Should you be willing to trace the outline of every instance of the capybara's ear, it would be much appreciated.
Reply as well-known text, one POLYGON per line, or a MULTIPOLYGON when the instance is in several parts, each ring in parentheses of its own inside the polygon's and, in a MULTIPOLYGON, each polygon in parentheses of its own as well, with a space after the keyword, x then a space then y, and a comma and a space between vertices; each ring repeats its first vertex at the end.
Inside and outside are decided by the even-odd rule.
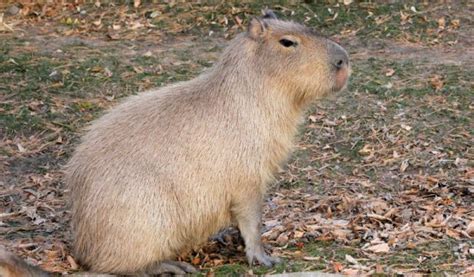
POLYGON ((273 11, 274 10, 269 9, 265 9, 263 10, 262 11, 262 18, 265 19, 278 19, 276 15, 273 11))
POLYGON ((253 18, 250 22, 248 28, 248 33, 250 37, 254 39, 258 39, 264 37, 267 31, 268 26, 264 21, 264 20, 256 18, 253 18))

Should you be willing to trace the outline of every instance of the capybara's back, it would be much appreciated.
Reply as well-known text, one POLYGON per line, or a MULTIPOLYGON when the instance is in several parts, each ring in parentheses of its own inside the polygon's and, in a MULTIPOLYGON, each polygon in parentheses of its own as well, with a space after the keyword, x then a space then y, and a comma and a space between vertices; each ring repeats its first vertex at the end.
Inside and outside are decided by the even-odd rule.
POLYGON ((248 31, 235 38, 217 63, 205 73, 193 80, 132 96, 93 123, 67 166, 66 181, 71 190, 75 257, 91 271, 121 273, 179 271, 171 261, 182 251, 206 241, 208 237, 233 221, 237 223, 246 244, 246 253, 249 260, 271 265, 278 260, 265 254, 259 238, 262 198, 273 175, 289 153, 302 113, 311 101, 329 93, 336 92, 344 87, 349 74, 347 54, 340 46, 331 41, 316 35, 309 29, 301 25, 276 19, 271 12, 250 23, 248 31))

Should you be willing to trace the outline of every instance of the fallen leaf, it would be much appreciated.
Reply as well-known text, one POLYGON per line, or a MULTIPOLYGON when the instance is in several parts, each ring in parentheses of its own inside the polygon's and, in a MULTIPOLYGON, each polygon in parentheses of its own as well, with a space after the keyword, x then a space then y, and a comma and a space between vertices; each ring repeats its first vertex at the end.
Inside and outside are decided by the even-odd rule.
POLYGON ((404 13, 401 11, 400 10, 401 25, 405 25, 407 23, 410 16, 409 14, 404 13))
POLYGON ((12 32, 13 30, 14 29, 3 21, 3 13, 0 13, 0 31, 7 31, 12 32))
POLYGON ((393 76, 395 72, 396 71, 392 68, 389 68, 385 73, 386 76, 389 77, 393 76))
POLYGON ((363 146, 363 148, 358 151, 359 154, 364 155, 369 155, 372 151, 373 153, 372 147, 371 149, 370 145, 367 144, 363 146))
POLYGON ((412 127, 406 124, 402 123, 401 124, 400 126, 402 126, 400 127, 407 131, 409 131, 413 128, 412 127))
POLYGON ((66 258, 72 270, 75 270, 79 268, 78 264, 76 262, 72 256, 68 255, 66 258))
POLYGON ((336 239, 341 240, 347 240, 348 235, 352 234, 350 230, 340 229, 334 229, 336 230, 332 230, 331 233, 336 239))
POLYGON ((438 19, 438 29, 443 30, 444 30, 446 25, 446 21, 444 17, 442 17, 438 19))
POLYGON ((459 28, 460 26, 460 20, 458 19, 453 19, 455 20, 451 20, 451 26, 455 29, 459 28))
POLYGON ((243 21, 242 19, 241 19, 237 16, 234 17, 236 23, 237 23, 238 26, 241 26, 243 21))
POLYGON ((306 256, 302 258, 304 259, 302 260, 311 261, 316 261, 321 260, 321 257, 314 257, 310 256, 306 256))
POLYGON ((382 244, 377 244, 367 248, 366 250, 376 253, 388 253, 390 249, 387 243, 380 243, 382 244))
POLYGON ((356 265, 360 263, 354 258, 350 255, 346 254, 345 256, 345 260, 352 264, 356 265))
POLYGON ((385 273, 385 272, 382 265, 378 264, 376 264, 375 269, 375 273, 379 273, 380 274, 385 273))
POLYGON ((466 165, 467 165, 468 161, 468 159, 464 159, 457 157, 455 160, 454 164, 458 167, 462 167, 466 165))
POLYGON ((455 230, 450 228, 447 228, 446 230, 446 234, 450 237, 456 239, 456 240, 460 240, 461 238, 460 234, 455 230))
POLYGON ((400 172, 403 172, 401 173, 405 172, 409 165, 409 164, 408 160, 404 160, 404 162, 403 160, 400 166, 400 172))
POLYGON ((416 244, 413 242, 408 242, 406 246, 408 249, 415 249, 416 248, 416 244))
POLYGON ((466 230, 467 234, 472 235, 474 235, 474 220, 472 221, 467 225, 466 230))
POLYGON ((99 19, 92 22, 94 26, 95 25, 97 27, 99 27, 102 23, 101 19, 99 17, 99 19))
POLYGON ((107 37, 112 40, 116 40, 120 39, 120 38, 119 34, 115 33, 109 33, 108 32, 107 37))
POLYGON ((276 240, 277 243, 281 245, 283 245, 287 243, 288 243, 289 237, 285 233, 281 233, 283 234, 280 234, 276 240))
POLYGON ((304 236, 304 232, 300 231, 295 231, 294 234, 294 238, 302 238, 304 236))
POLYGON ((198 265, 202 262, 201 261, 200 257, 194 257, 191 262, 193 265, 198 265))
POLYGON ((443 83, 442 78, 440 75, 434 75, 430 80, 430 82, 433 88, 435 88, 436 91, 438 91, 442 89, 444 85, 444 81, 443 83))
POLYGON ((19 152, 22 153, 26 152, 26 149, 19 143, 17 143, 17 147, 19 152))
POLYGON ((307 118, 312 122, 316 122, 317 120, 316 116, 312 115, 311 115, 307 118))
POLYGON ((111 70, 107 67, 105 67, 104 70, 104 74, 105 76, 110 78, 111 76, 112 78, 113 74, 111 70))
POLYGON ((361 271, 358 269, 351 268, 347 268, 347 269, 342 270, 342 272, 344 275, 351 276, 363 276, 365 275, 361 275, 361 271))
POLYGON ((333 262, 332 265, 334 271, 337 272, 341 272, 344 267, 342 263, 337 262, 333 262))

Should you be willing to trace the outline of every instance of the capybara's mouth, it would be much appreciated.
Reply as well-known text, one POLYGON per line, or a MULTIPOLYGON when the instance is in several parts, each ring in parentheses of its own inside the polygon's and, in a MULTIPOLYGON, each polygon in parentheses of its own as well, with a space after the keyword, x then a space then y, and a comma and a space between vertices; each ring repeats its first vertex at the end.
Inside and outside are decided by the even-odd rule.
POLYGON ((335 73, 335 81, 333 87, 333 91, 337 92, 343 90, 346 86, 347 85, 350 74, 350 70, 349 66, 345 66, 341 68, 336 70, 335 73))

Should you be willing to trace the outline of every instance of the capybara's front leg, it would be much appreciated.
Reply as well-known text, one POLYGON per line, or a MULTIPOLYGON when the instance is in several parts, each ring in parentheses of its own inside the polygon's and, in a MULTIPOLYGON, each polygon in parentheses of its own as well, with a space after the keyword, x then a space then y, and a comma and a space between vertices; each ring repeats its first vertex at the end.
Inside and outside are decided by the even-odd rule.
POLYGON ((238 225, 242 237, 244 238, 246 254, 249 264, 252 265, 256 261, 265 266, 271 266, 280 262, 280 259, 276 257, 272 257, 265 253, 263 245, 261 241, 261 233, 260 235, 262 212, 262 196, 257 193, 251 197, 240 199, 233 204, 232 211, 238 225))

